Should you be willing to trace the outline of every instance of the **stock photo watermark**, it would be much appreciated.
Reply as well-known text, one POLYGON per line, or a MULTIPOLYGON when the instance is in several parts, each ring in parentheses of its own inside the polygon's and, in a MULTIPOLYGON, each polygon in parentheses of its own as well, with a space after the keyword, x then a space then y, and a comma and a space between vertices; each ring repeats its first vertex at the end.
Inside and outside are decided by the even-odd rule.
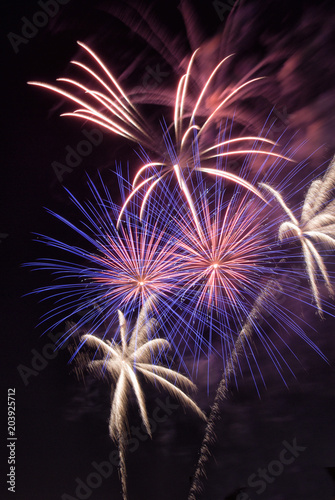
POLYGON ((15 415, 16 417, 15 398, 15 388, 8 388, 8 426, 7 433, 8 431, 7 444, 7 462, 9 467, 8 472, 6 477, 7 479, 8 491, 15 493, 16 481, 16 439, 17 441, 16 432, 16 422, 15 415))
POLYGON ((269 131, 273 134, 279 134, 283 132, 284 132, 288 125, 288 116, 287 107, 285 106, 280 110, 274 108, 273 111, 274 116, 270 125, 271 125, 271 131, 269 131))
POLYGON ((54 160, 51 164, 52 169, 56 175, 59 182, 62 183, 63 179, 65 173, 70 173, 81 164, 84 158, 89 156, 92 153, 93 149, 101 144, 104 138, 102 131, 95 128, 90 130, 82 129, 82 133, 86 139, 80 140, 76 146, 67 145, 65 148, 66 154, 63 163, 54 160))
POLYGON ((236 5, 237 5, 239 0, 228 0, 224 2, 220 0, 215 0, 211 3, 216 12, 221 22, 223 22, 231 11, 235 4, 236 5))
MULTIPOLYGON (((282 443, 283 447, 279 454, 277 459, 275 459, 268 463, 266 467, 260 468, 248 477, 247 482, 248 487, 253 489, 256 494, 260 495, 265 492, 269 484, 274 483, 277 478, 282 475, 286 467, 294 463, 307 448, 307 447, 299 445, 295 437, 290 444, 286 439, 282 443)), ((242 492, 237 495, 237 500, 251 500, 251 497, 246 492, 242 492)))
POLYGON ((49 332, 48 337, 52 341, 46 344, 41 350, 34 349, 36 348, 31 349, 32 357, 28 366, 26 365, 20 364, 16 367, 24 385, 27 386, 29 383, 31 377, 35 377, 44 370, 46 369, 50 361, 54 359, 58 356, 60 351, 67 348, 67 341, 58 346, 58 341, 63 337, 65 332, 60 332, 56 333, 49 332))
POLYGON ((147 65, 145 69, 146 71, 142 79, 142 85, 145 90, 155 90, 170 74, 170 72, 162 70, 161 66, 159 63, 154 66, 155 67, 147 65))
POLYGON ((40 29, 45 28, 49 21, 59 13, 61 6, 68 4, 71 0, 39 0, 37 3, 41 10, 37 10, 31 17, 30 19, 25 16, 21 17, 22 26, 21 24, 20 34, 13 32, 8 32, 7 37, 16 55, 18 53, 22 44, 25 45, 39 33, 40 29))
MULTIPOLYGON (((95 461, 91 461, 91 470, 84 480, 78 476, 75 480, 76 485, 75 488, 74 496, 67 493, 62 494, 61 500, 86 500, 91 496, 92 492, 100 487, 105 479, 111 477, 114 471, 119 465, 119 454, 117 450, 113 450, 109 455, 107 460, 102 461, 99 463, 95 461)), ((163 402, 159 397, 155 399, 156 405, 151 415, 148 419, 150 424, 151 434, 154 434, 157 429, 159 424, 167 421, 170 415, 181 406, 170 401, 170 397, 168 395, 163 402)), ((150 438, 146 431, 143 422, 140 426, 131 426, 129 435, 126 446, 131 454, 139 448, 141 442, 147 441, 150 438)))

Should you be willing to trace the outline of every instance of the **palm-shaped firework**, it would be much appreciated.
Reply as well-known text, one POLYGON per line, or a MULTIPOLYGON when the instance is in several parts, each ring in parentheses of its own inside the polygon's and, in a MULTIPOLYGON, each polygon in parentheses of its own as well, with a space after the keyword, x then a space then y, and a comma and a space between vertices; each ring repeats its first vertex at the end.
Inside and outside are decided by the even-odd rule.
POLYGON ((158 325, 154 318, 149 319, 148 314, 154 300, 151 296, 146 302, 139 313, 135 326, 131 332, 122 311, 118 310, 121 343, 117 344, 114 340, 103 339, 91 334, 86 334, 81 337, 82 344, 97 350, 93 360, 89 360, 83 353, 75 358, 82 367, 86 365, 89 371, 99 378, 110 378, 114 383, 111 401, 111 409, 109 423, 109 434, 119 447, 121 476, 123 493, 123 498, 127 498, 125 457, 126 447, 126 439, 128 427, 127 420, 127 411, 131 390, 135 394, 142 421, 147 433, 151 436, 151 431, 139 375, 144 377, 148 381, 161 386, 179 401, 182 405, 195 411, 197 415, 206 421, 206 416, 189 396, 182 389, 194 390, 195 386, 188 378, 173 370, 163 366, 151 363, 154 357, 169 349, 170 345, 167 340, 159 338, 150 338, 158 325), (98 358, 100 353, 103 358, 98 358))
POLYGON ((279 228, 279 236, 280 240, 288 236, 292 236, 298 238, 301 244, 307 271, 315 301, 320 314, 322 314, 322 307, 320 295, 317 283, 317 267, 321 273, 331 296, 333 291, 328 272, 319 251, 312 240, 329 247, 335 248, 335 200, 330 200, 335 184, 335 159, 333 158, 326 173, 322 179, 317 179, 312 182, 306 194, 305 200, 302 207, 300 222, 296 217, 293 212, 288 206, 279 192, 267 184, 263 183, 261 185, 264 189, 268 190, 277 200, 288 216, 290 220, 282 223, 279 228))

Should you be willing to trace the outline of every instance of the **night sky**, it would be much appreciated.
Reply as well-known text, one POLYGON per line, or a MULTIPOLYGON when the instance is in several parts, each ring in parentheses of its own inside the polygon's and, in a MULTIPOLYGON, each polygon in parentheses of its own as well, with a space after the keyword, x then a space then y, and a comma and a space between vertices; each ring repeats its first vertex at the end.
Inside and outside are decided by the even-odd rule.
MULTIPOLYGON (((84 383, 76 378, 68 362, 70 356, 67 348, 54 351, 56 335, 64 332, 65 325, 55 330, 53 338, 44 333, 48 325, 38 324, 53 304, 30 292, 48 284, 53 278, 46 272, 34 272, 22 265, 42 257, 59 258, 58 252, 35 241, 38 233, 80 244, 78 237, 47 213, 45 207, 78 223, 78 213, 70 203, 65 187, 83 201, 89 197, 87 174, 95 181, 101 176, 119 203, 117 185, 113 171, 116 162, 129 162, 131 173, 137 169, 138 161, 133 145, 104 131, 86 156, 78 156, 72 165, 68 157, 92 131, 93 125, 59 117, 67 105, 59 97, 26 85, 29 80, 53 82, 60 76, 71 74, 69 61, 79 54, 77 39, 86 42, 107 62, 126 90, 153 88, 167 99, 172 96, 181 73, 177 63, 191 54, 195 44, 217 44, 228 53, 234 52, 236 57, 229 70, 236 80, 265 58, 263 72, 268 78, 252 97, 241 102, 241 116, 257 129, 274 106, 277 133, 298 148, 297 161, 308 160, 303 176, 321 175, 335 151, 335 10, 333 2, 250 0, 241 3, 233 19, 227 17, 233 3, 187 0, 178 8, 178 1, 140 2, 136 17, 129 1, 60 0, 53 15, 38 17, 43 2, 14 0, 3 5, 1 14, 3 50, 2 77, 2 135, 4 154, 1 172, 1 201, 0 250, 3 280, 1 300, 2 366, 3 450, 7 441, 7 388, 15 388, 16 416, 16 495, 7 490, 8 447, 2 461, 1 498, 22 500, 121 499, 121 484, 115 460, 117 449, 108 436, 110 387, 87 375, 84 383), (156 30, 164 42, 161 48, 152 48, 136 31, 149 5, 153 9, 146 31, 156 30), (175 60, 167 60, 162 53, 164 43, 176 48, 175 60), (29 23, 33 18, 43 25, 37 28, 29 23)), ((322 321, 312 305, 289 304, 306 329, 306 333, 327 358, 328 363, 293 333, 284 333, 287 347, 277 344, 288 364, 283 369, 284 384, 266 353, 256 345, 255 350, 265 383, 257 379, 260 397, 256 391, 248 364, 242 360, 240 375, 231 385, 229 398, 220 405, 221 418, 216 426, 217 439, 213 447, 200 500, 330 500, 335 498, 335 315, 334 302, 329 299, 325 317, 322 321), (276 475, 277 469, 269 480, 253 485, 249 477, 259 478, 259 470, 278 460, 286 445, 295 447, 296 457, 276 475)), ((131 404, 129 416, 131 434, 137 441, 127 455, 129 500, 186 500, 205 428, 199 418, 175 404, 173 399, 146 384, 148 415, 160 415, 151 440, 139 430, 141 421, 135 404, 131 404)), ((194 399, 208 415, 223 366, 218 359, 213 359, 210 368, 211 375, 208 390, 206 362, 201 361, 194 381, 199 389, 194 399)), ((174 112, 163 99, 161 106, 140 104, 153 124, 164 114, 168 122, 174 112)), ((334 277, 333 259, 328 257, 327 266, 334 277)), ((302 191, 295 197, 301 201, 302 191)))

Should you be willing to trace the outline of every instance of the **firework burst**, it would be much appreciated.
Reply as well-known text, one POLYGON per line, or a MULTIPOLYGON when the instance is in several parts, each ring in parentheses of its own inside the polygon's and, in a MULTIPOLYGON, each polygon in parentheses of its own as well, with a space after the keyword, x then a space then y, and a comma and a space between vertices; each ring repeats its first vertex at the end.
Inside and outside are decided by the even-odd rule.
MULTIPOLYGON (((208 188, 200 181, 192 186, 192 196, 201 231, 198 231, 188 204, 181 195, 177 185, 171 190, 165 185, 164 196, 153 195, 145 216, 142 220, 128 212, 118 230, 115 223, 120 210, 112 201, 109 191, 104 187, 103 196, 90 181, 93 201, 83 205, 74 196, 70 197, 84 219, 79 226, 57 214, 52 214, 81 237, 82 245, 75 246, 47 237, 42 237, 42 241, 71 255, 72 261, 43 259, 32 265, 36 268, 52 271, 58 278, 54 284, 36 291, 47 294, 57 304, 43 321, 55 320, 54 326, 79 314, 80 319, 67 333, 65 340, 77 330, 88 324, 93 333, 103 326, 107 329, 114 323, 117 309, 121 306, 129 317, 137 312, 151 295, 155 294, 155 314, 181 363, 186 349, 193 354, 195 366, 201 354, 210 357, 212 351, 223 358, 227 356, 227 346, 236 335, 268 276, 274 273, 273 267, 279 256, 275 241, 265 222, 268 215, 267 206, 257 199, 239 192, 241 188, 237 186, 231 199, 227 202, 227 194, 222 180, 217 180, 208 188)), ((124 182, 119 176, 122 194, 125 198, 124 182)), ((137 204, 129 206, 136 212, 137 204)))
MULTIPOLYGON (((238 386, 238 376, 248 369, 259 397, 259 384, 266 386, 259 360, 269 358, 285 385, 287 372, 294 374, 285 356, 299 360, 287 339, 293 332, 325 358, 305 334, 306 324, 294 305, 310 305, 311 292, 315 303, 312 307, 322 313, 321 293, 318 281, 322 277, 329 293, 333 295, 333 286, 320 247, 335 248, 335 206, 330 194, 335 186, 335 158, 324 177, 311 182, 302 208, 300 220, 289 206, 291 201, 284 193, 292 180, 297 194, 296 166, 292 165, 283 181, 282 166, 294 160, 294 152, 269 139, 268 121, 256 133, 249 115, 263 117, 268 109, 254 111, 254 107, 261 107, 264 79, 259 70, 276 77, 273 89, 291 72, 283 58, 287 50, 279 43, 280 60, 266 48, 267 55, 255 66, 245 48, 244 37, 241 64, 224 50, 224 42, 232 40, 237 32, 212 40, 198 49, 199 37, 194 28, 192 54, 181 59, 175 43, 164 52, 171 56, 169 63, 180 77, 176 91, 144 89, 125 91, 103 60, 86 44, 78 42, 85 60, 73 61, 78 77, 58 79, 59 85, 28 82, 57 94, 75 106, 63 115, 92 123, 137 145, 140 161, 117 206, 105 187, 103 197, 91 182, 93 201, 84 204, 69 195, 83 218, 78 225, 57 214, 52 214, 80 237, 78 247, 49 237, 41 237, 44 243, 66 254, 64 260, 41 259, 34 267, 52 271, 60 281, 37 292, 46 292, 55 305, 45 319, 54 321, 53 327, 67 320, 74 320, 62 341, 79 331, 81 340, 72 354, 80 373, 84 368, 97 377, 112 382, 109 434, 119 449, 123 498, 127 497, 125 460, 128 429, 128 411, 131 397, 135 396, 143 427, 151 435, 142 381, 150 382, 166 390, 205 421, 205 415, 184 391, 196 388, 190 380, 169 367, 178 363, 189 373, 197 371, 198 364, 206 356, 208 388, 210 358, 219 356, 224 368, 209 418, 189 498, 196 500, 210 455, 210 446, 215 440, 215 425, 220 413, 220 401, 228 395, 231 382, 238 386), (134 103, 169 105, 171 115, 157 127, 139 112, 134 103), (282 241, 292 236, 300 243, 298 266, 294 267, 296 255, 283 248, 282 241), (303 266, 311 286, 294 282, 303 266), (159 327, 166 338, 156 336, 159 327), (273 208, 269 194, 276 200, 273 208), (292 303, 283 305, 282 297, 292 303), (260 349, 266 358, 257 356, 260 349), (117 319, 119 330, 113 329, 117 319), (240 71, 250 69, 245 75, 240 71)), ((145 32, 153 47, 162 47, 168 38, 161 33, 148 34, 150 15, 145 7, 147 17, 139 25, 138 32, 145 32)), ((136 59, 124 73, 129 75, 137 63, 136 59)), ((181 1, 181 11, 186 12, 186 2, 181 1)), ((297 121, 296 117, 289 120, 290 127, 297 121)))
POLYGON ((241 196, 236 192, 229 202, 225 200, 225 192, 221 182, 217 182, 209 189, 204 187, 202 193, 196 198, 197 216, 201 226, 201 232, 198 232, 190 213, 186 211, 184 218, 176 218, 175 223, 176 236, 182 257, 181 263, 182 279, 182 295, 183 305, 190 324, 197 320, 197 348, 201 348, 205 330, 209 336, 208 346, 209 354, 213 344, 211 336, 222 339, 221 356, 226 357, 225 341, 238 330, 254 300, 261 291, 262 281, 271 272, 271 262, 275 257, 275 251, 271 251, 269 234, 262 224, 266 213, 265 206, 247 196, 241 196))
MULTIPOLYGON (((138 217, 128 214, 118 231, 115 224, 120 210, 112 201, 109 191, 104 187, 104 195, 100 194, 91 181, 89 185, 93 196, 93 201, 83 205, 70 193, 70 198, 85 219, 79 227, 62 216, 49 212, 81 237, 82 246, 74 246, 40 234, 41 241, 49 246, 57 248, 72 256, 71 261, 61 260, 41 259, 31 267, 42 269, 47 269, 57 276, 57 281, 49 287, 41 288, 36 292, 46 293, 57 305, 42 321, 49 321, 59 317, 54 326, 79 314, 80 320, 71 329, 64 340, 76 330, 88 324, 93 332, 103 325, 107 330, 114 322, 117 309, 122 306, 128 316, 140 309, 153 293, 156 297, 154 305, 158 318, 164 303, 171 309, 178 293, 178 284, 182 274, 180 270, 180 255, 177 245, 164 227, 167 221, 157 218, 149 212, 145 221, 139 222, 138 217)), ((164 324, 167 332, 170 325, 168 314, 164 324)))
MULTIPOLYGON (((102 195, 90 181, 93 200, 82 205, 74 196, 69 195, 83 218, 79 226, 57 214, 52 214, 80 236, 82 243, 76 246, 48 237, 42 237, 43 242, 66 253, 72 260, 42 259, 32 267, 52 271, 57 278, 57 282, 36 291, 46 293, 56 306, 42 321, 54 321, 53 327, 76 316, 81 317, 64 336, 64 341, 78 329, 88 325, 93 333, 103 327, 107 329, 114 324, 118 308, 122 307, 129 318, 135 315, 151 294, 155 294, 155 314, 183 369, 189 371, 184 359, 186 353, 193 355, 193 370, 197 370, 200 357, 220 356, 224 362, 230 357, 237 335, 254 304, 269 279, 294 273, 279 262, 285 253, 278 244, 275 231, 279 220, 275 210, 238 185, 226 187, 224 179, 214 179, 211 185, 205 182, 199 171, 193 179, 188 180, 199 229, 187 202, 182 195, 178 185, 162 181, 163 191, 151 195, 145 215, 140 220, 137 214, 143 200, 140 195, 132 198, 121 224, 117 226, 120 209, 113 201, 107 188, 103 187, 102 195)), ((123 179, 119 167, 118 174, 122 201, 127 198, 131 184, 123 179)), ((284 294, 294 296, 294 287, 287 286, 284 294)), ((302 337, 299 328, 292 322, 292 328, 302 337)), ((283 311, 276 310, 276 317, 283 315, 283 311)), ((275 366, 281 365, 273 354, 275 366)), ((266 348, 270 355, 272 347, 269 343, 266 348)))
POLYGON ((160 386, 179 401, 181 405, 194 411, 201 419, 206 420, 206 416, 188 395, 182 390, 195 390, 195 385, 186 377, 175 371, 152 362, 152 358, 158 355, 170 348, 168 341, 160 338, 150 339, 158 325, 155 319, 147 317, 154 301, 154 297, 149 297, 143 306, 137 319, 134 329, 131 332, 123 313, 118 309, 119 326, 121 343, 117 343, 113 340, 102 339, 92 334, 86 334, 81 337, 81 343, 87 347, 96 350, 92 361, 84 353, 75 358, 80 370, 86 367, 91 372, 98 378, 110 379, 114 384, 111 400, 111 407, 109 423, 109 432, 111 437, 117 444, 119 448, 121 477, 123 494, 123 499, 127 497, 125 455, 128 430, 127 411, 131 389, 135 395, 143 424, 147 432, 151 438, 151 430, 146 408, 144 395, 141 385, 140 376, 152 383, 160 386))
POLYGON ((333 159, 326 173, 322 179, 317 179, 312 182, 307 192, 301 211, 301 218, 300 222, 285 202, 280 192, 276 190, 268 184, 262 183, 259 185, 273 195, 288 216, 290 220, 280 224, 279 229, 279 239, 281 240, 290 236, 299 239, 302 248, 306 267, 314 299, 319 312, 322 316, 322 307, 320 294, 317 283, 317 267, 321 273, 329 293, 332 297, 334 292, 329 275, 321 255, 314 243, 312 241, 331 248, 335 248, 335 200, 330 200, 331 195, 335 185, 335 160, 333 159))
POLYGON ((246 180, 233 173, 213 168, 212 162, 214 158, 223 157, 254 155, 264 155, 268 157, 281 158, 292 161, 282 155, 273 151, 276 143, 264 137, 259 136, 231 137, 222 142, 202 140, 208 129, 217 127, 217 118, 223 119, 222 112, 244 88, 261 79, 257 78, 245 81, 232 89, 226 91, 209 117, 198 122, 197 112, 204 99, 213 79, 228 58, 223 59, 211 72, 197 98, 190 116, 184 114, 185 101, 188 91, 192 67, 198 51, 195 51, 190 59, 186 72, 180 79, 176 94, 174 117, 173 123, 165 130, 163 144, 155 132, 141 116, 113 75, 96 53, 85 44, 78 42, 88 55, 94 68, 77 61, 71 62, 93 79, 95 87, 93 89, 76 80, 61 77, 59 81, 83 92, 85 98, 78 97, 73 93, 60 87, 39 82, 28 82, 33 85, 39 86, 61 95, 81 107, 71 112, 65 113, 61 116, 69 116, 92 122, 155 152, 159 160, 146 162, 137 172, 134 178, 132 191, 126 200, 119 215, 118 225, 128 204, 138 191, 144 189, 145 193, 140 212, 142 217, 148 196, 164 178, 172 174, 176 179, 188 203, 198 231, 202 231, 186 180, 190 172, 199 171, 206 174, 221 177, 240 185, 265 201, 260 191, 246 180), (166 156, 164 142, 168 152, 167 162, 160 159, 166 156), (170 129, 174 130, 175 141, 173 142, 170 135, 170 129), (259 144, 258 149, 253 146, 259 144), (264 145, 269 147, 264 150, 264 145), (196 148, 197 154, 193 155, 196 148))

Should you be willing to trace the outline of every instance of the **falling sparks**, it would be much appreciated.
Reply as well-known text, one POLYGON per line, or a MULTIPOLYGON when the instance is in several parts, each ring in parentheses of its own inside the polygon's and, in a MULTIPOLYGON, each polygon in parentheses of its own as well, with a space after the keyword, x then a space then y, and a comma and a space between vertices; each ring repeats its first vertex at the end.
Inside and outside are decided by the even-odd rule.
MULTIPOLYGON (((197 111, 205 96, 213 78, 228 58, 224 59, 213 69, 196 100, 188 126, 184 130, 184 103, 187 95, 192 66, 197 54, 195 50, 190 60, 186 73, 181 78, 177 89, 173 124, 174 128, 175 144, 173 143, 168 129, 163 136, 169 157, 169 162, 148 162, 139 169, 134 179, 133 190, 126 200, 118 218, 117 227, 119 225, 127 205, 140 190, 145 192, 140 212, 142 218, 148 197, 153 190, 163 179, 172 174, 176 177, 178 184, 188 203, 198 231, 201 230, 191 195, 184 172, 199 171, 214 176, 219 176, 231 182, 241 185, 265 202, 265 198, 257 188, 244 179, 233 173, 211 167, 204 168, 200 163, 205 163, 219 157, 262 155, 291 161, 291 159, 273 151, 261 148, 235 149, 222 151, 222 148, 228 148, 241 142, 251 144, 255 143, 275 147, 276 143, 262 136, 251 136, 232 138, 205 149, 197 146, 203 133, 212 123, 217 114, 225 108, 242 89, 261 79, 261 77, 245 81, 228 92, 204 123, 197 123, 197 111), (196 161, 194 161, 194 151, 195 145, 198 149, 196 161)), ((73 112, 65 113, 61 116, 70 116, 92 122, 107 129, 107 130, 150 149, 161 157, 165 155, 161 142, 149 125, 140 115, 116 79, 95 52, 82 42, 77 42, 88 55, 93 65, 97 67, 96 71, 88 66, 77 61, 72 61, 73 64, 92 77, 97 87, 93 90, 77 80, 60 77, 59 81, 83 92, 85 99, 79 98, 73 93, 56 86, 34 81, 28 83, 57 93, 80 106, 73 112)))
POLYGON ((86 334, 81 337, 81 343, 91 349, 95 349, 93 360, 88 360, 87 355, 83 354, 74 359, 83 367, 87 367, 89 371, 99 378, 110 379, 114 382, 111 398, 111 407, 109 423, 109 431, 111 438, 118 444, 120 459, 120 464, 123 498, 127 499, 126 472, 125 458, 128 424, 127 415, 130 392, 134 393, 144 427, 151 438, 151 430, 146 407, 144 395, 141 385, 141 375, 149 382, 159 385, 166 391, 179 401, 182 406, 195 412, 201 419, 206 420, 206 416, 184 390, 195 390, 195 386, 188 378, 173 370, 157 364, 152 364, 152 357, 170 348, 168 341, 160 338, 151 338, 158 326, 156 320, 148 317, 150 310, 155 299, 151 296, 143 305, 134 328, 131 332, 122 311, 118 310, 121 344, 117 343, 113 340, 102 339, 92 334, 86 334))
POLYGON ((326 284, 329 293, 333 296, 333 289, 328 272, 321 255, 314 243, 311 240, 331 248, 335 248, 335 201, 329 199, 335 186, 335 159, 333 159, 326 173, 322 179, 317 179, 312 182, 307 192, 301 213, 301 218, 300 223, 291 210, 287 205, 279 192, 269 185, 262 183, 261 186, 273 195, 283 209, 290 220, 282 223, 279 228, 279 237, 281 241, 285 237, 292 235, 299 240, 302 248, 307 271, 315 301, 320 314, 322 315, 322 307, 320 294, 317 283, 317 268, 319 269, 326 284))

